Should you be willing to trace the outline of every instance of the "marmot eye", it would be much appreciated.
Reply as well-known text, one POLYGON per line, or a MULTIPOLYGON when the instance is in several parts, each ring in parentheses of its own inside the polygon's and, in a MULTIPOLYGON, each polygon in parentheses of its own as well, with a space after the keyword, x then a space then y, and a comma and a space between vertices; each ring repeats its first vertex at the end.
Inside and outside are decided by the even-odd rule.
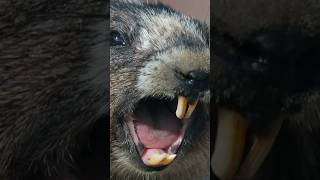
POLYGON ((111 46, 125 46, 127 44, 123 36, 117 31, 112 31, 111 34, 111 46))

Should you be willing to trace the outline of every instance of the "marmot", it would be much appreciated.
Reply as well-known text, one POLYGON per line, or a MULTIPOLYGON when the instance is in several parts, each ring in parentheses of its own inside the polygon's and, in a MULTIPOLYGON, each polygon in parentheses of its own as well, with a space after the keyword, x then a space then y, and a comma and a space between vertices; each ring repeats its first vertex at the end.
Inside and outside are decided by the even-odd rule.
POLYGON ((211 54, 211 81, 212 107, 216 114, 212 114, 214 122, 218 126, 215 148, 212 158, 212 166, 214 174, 223 179, 239 178, 260 180, 301 179, 315 180, 320 178, 320 70, 320 1, 278 0, 267 1, 261 0, 214 0, 213 5, 213 26, 212 42, 213 50, 211 54), (234 137, 223 135, 227 131, 219 129, 224 126, 228 128, 229 133, 236 133, 234 137), (228 145, 218 139, 225 137, 230 139, 223 139, 228 145), (225 148, 233 146, 232 150, 225 148))
POLYGON ((159 180, 182 179, 189 180, 209 178, 210 172, 210 163, 209 133, 210 125, 208 108, 209 102, 209 58, 209 31, 206 25, 196 20, 177 12, 170 8, 160 4, 148 4, 132 1, 111 1, 111 20, 110 88, 110 114, 111 120, 110 124, 111 146, 111 180, 118 180, 128 179, 133 180, 159 180))
POLYGON ((36 1, 30 0, 2 0, 0 11, 0 59, 1 63, 0 70, 0 105, 1 109, 0 126, 0 179, 9 180, 16 180, 79 179, 106 179, 107 155, 107 138, 108 96, 107 76, 108 72, 108 53, 106 24, 108 20, 109 9, 105 0, 71 0, 67 1, 45 0, 36 1))

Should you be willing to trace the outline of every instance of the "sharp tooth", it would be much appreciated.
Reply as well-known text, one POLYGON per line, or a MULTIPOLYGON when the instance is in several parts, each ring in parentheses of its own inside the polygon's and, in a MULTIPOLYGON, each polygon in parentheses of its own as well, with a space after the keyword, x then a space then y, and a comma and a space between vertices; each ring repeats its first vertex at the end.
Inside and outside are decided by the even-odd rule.
POLYGON ((165 159, 163 159, 161 163, 163 164, 161 165, 168 165, 169 164, 175 159, 176 155, 177 154, 172 154, 170 155, 168 154, 165 159))
POLYGON ((150 166, 154 166, 155 167, 167 165, 169 164, 175 159, 176 155, 177 154, 170 154, 164 153, 162 154, 156 153, 152 154, 148 159, 148 164, 146 165, 150 166))
POLYGON ((261 135, 255 137, 254 143, 251 147, 249 152, 247 156, 243 162, 238 173, 237 172, 237 177, 244 178, 244 179, 251 178, 257 171, 262 164, 264 160, 268 154, 278 134, 282 124, 284 118, 280 118, 272 127, 272 129, 266 134, 261 135))
POLYGON ((198 98, 196 101, 191 104, 190 103, 188 109, 184 118, 190 118, 197 105, 198 102, 198 98))
POLYGON ((178 98, 178 102, 176 112, 176 116, 180 119, 184 118, 187 108, 188 103, 187 102, 187 98, 183 96, 179 96, 178 98))
POLYGON ((166 157, 167 156, 166 153, 161 154, 159 153, 153 153, 153 154, 149 156, 148 161, 147 160, 148 164, 146 165, 153 166, 157 166, 161 165, 161 161, 163 161, 166 157))
POLYGON ((213 170, 218 177, 222 180, 232 179, 237 171, 240 164, 241 159, 243 155, 245 143, 247 126, 247 122, 245 118, 240 114, 230 110, 224 109, 219 109, 218 111, 217 134, 216 138, 215 147, 211 163, 213 170))

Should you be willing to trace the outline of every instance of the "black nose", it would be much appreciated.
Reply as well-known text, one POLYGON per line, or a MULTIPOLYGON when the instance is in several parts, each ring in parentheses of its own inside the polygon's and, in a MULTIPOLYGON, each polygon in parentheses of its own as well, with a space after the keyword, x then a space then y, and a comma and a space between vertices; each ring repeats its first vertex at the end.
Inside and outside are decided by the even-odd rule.
POLYGON ((209 88, 209 75, 208 73, 203 71, 198 70, 196 71, 190 71, 190 72, 186 74, 187 84, 193 88, 201 91, 205 90, 209 88))

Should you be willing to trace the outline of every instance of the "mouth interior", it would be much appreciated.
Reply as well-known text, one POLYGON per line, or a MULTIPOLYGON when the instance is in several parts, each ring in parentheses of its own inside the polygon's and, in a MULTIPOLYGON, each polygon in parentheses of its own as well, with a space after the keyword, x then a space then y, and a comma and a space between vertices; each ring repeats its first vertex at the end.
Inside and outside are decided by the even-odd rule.
POLYGON ((174 159, 181 144, 187 127, 190 121, 190 118, 183 118, 181 119, 177 117, 175 111, 179 105, 177 99, 173 100, 163 100, 151 98, 141 100, 137 105, 133 113, 126 114, 125 117, 128 126, 133 140, 136 145, 139 154, 142 161, 146 166, 153 167, 158 167, 167 165, 171 163, 174 159))

